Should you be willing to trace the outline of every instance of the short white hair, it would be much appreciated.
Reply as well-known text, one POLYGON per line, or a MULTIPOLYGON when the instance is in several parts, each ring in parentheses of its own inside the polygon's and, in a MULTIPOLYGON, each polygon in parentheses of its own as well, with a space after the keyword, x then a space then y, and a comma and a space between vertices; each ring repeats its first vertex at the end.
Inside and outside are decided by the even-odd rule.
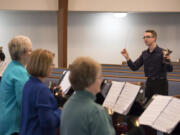
POLYGON ((30 45, 32 45, 32 44, 31 40, 27 37, 22 35, 17 35, 19 36, 16 36, 9 42, 8 47, 11 58, 13 60, 19 61, 20 60, 20 56, 23 54, 27 53, 28 50, 30 45))

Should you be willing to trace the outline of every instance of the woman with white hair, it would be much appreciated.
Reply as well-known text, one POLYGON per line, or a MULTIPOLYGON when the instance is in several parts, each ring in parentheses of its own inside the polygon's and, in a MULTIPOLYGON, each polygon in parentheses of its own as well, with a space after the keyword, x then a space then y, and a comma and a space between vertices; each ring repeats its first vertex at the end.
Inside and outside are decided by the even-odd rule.
POLYGON ((18 135, 20 126, 20 118, 21 106, 22 92, 24 85, 29 78, 29 76, 25 68, 25 66, 27 63, 30 55, 32 51, 32 45, 31 41, 28 37, 22 36, 16 36, 9 42, 8 47, 10 55, 12 60, 7 67, 4 72, 1 80, 0 87, 0 135, 18 135))

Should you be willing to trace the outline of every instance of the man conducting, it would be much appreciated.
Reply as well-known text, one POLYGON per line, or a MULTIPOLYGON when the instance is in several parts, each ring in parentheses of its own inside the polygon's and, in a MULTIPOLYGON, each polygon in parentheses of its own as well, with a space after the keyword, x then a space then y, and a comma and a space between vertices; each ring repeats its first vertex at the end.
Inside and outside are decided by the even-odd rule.
POLYGON ((157 33, 153 30, 146 30, 143 38, 145 43, 148 47, 148 49, 143 51, 139 58, 134 62, 130 59, 129 55, 126 49, 123 49, 121 52, 122 55, 126 58, 128 66, 133 70, 138 70, 143 64, 144 66, 144 71, 145 75, 147 78, 145 89, 145 96, 149 99, 155 94, 168 95, 168 89, 167 72, 172 72, 173 70, 173 68, 170 61, 170 56, 165 54, 162 48, 159 47, 156 43, 157 37, 157 33), (169 62, 164 62, 167 61, 169 62))
MULTIPOLYGON (((157 38, 157 34, 156 31, 152 30, 146 30, 143 38, 145 43, 148 47, 148 49, 143 51, 139 58, 134 62, 130 59, 129 55, 126 49, 123 49, 121 52, 122 55, 126 58, 128 66, 133 70, 138 70, 143 64, 144 66, 144 72, 147 79, 145 87, 145 95, 147 99, 147 101, 155 94, 168 95, 168 87, 167 72, 172 72, 173 70, 173 68, 170 61, 170 56, 165 54, 164 51, 164 49, 160 48, 156 43, 157 38)), ((155 135, 157 134, 156 130, 151 129, 151 128, 144 126, 145 129, 147 134, 155 135)))

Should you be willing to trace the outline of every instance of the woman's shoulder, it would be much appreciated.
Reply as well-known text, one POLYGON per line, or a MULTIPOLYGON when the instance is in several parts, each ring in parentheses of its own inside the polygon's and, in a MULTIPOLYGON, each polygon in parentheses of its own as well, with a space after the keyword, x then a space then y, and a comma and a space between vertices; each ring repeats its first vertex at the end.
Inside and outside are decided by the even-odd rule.
POLYGON ((26 68, 20 65, 16 65, 11 62, 10 62, 6 69, 5 70, 2 76, 2 78, 6 78, 7 80, 7 78, 11 80, 14 79, 12 80, 16 80, 27 81, 29 77, 29 76, 26 69, 24 69, 26 68))
POLYGON ((8 65, 7 70, 17 76, 19 75, 22 76, 25 74, 26 76, 28 74, 26 68, 22 65, 20 63, 12 62, 8 65))
POLYGON ((8 64, 7 69, 8 70, 13 72, 17 72, 26 70, 24 66, 18 62, 12 61, 8 64))
POLYGON ((29 83, 31 85, 44 89, 48 89, 48 87, 41 81, 39 81, 41 80, 36 77, 30 76, 28 81, 26 82, 29 83))
POLYGON ((90 113, 96 114, 97 113, 104 113, 105 111, 105 109, 100 105, 94 102, 92 102, 92 103, 88 105, 88 106, 90 113))
POLYGON ((26 83, 24 87, 24 89, 31 89, 29 90, 33 91, 37 93, 40 93, 42 96, 45 92, 46 93, 50 91, 48 87, 42 82, 37 78, 31 76, 27 82, 26 83))

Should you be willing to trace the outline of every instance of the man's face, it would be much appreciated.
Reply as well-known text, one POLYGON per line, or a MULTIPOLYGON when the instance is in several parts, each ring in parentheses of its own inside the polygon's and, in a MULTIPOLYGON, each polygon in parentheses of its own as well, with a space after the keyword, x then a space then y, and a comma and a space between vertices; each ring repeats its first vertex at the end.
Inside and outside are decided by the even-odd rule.
POLYGON ((156 42, 156 38, 154 37, 153 37, 152 33, 148 32, 147 31, 144 35, 143 40, 144 38, 144 43, 148 46, 150 46, 154 43, 156 42))

